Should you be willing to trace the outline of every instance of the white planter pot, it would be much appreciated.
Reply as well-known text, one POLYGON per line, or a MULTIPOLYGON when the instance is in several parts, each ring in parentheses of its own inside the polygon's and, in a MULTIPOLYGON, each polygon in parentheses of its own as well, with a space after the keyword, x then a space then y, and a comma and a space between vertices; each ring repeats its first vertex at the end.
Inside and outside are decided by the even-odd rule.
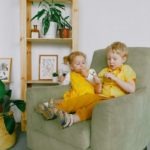
POLYGON ((50 22, 50 26, 48 31, 44 37, 45 38, 56 38, 57 32, 57 23, 55 22, 50 22))
POLYGON ((52 77, 52 81, 54 82, 58 82, 58 77, 52 77))

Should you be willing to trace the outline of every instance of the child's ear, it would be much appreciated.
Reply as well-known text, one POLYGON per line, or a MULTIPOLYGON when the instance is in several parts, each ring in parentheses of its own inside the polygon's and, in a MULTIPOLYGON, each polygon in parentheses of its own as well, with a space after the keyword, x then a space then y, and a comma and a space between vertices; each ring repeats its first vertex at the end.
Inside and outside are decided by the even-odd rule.
POLYGON ((127 61, 127 57, 125 56, 123 56, 122 59, 123 59, 123 63, 125 63, 127 61))
POLYGON ((71 66, 70 67, 70 68, 73 72, 73 67, 71 66))

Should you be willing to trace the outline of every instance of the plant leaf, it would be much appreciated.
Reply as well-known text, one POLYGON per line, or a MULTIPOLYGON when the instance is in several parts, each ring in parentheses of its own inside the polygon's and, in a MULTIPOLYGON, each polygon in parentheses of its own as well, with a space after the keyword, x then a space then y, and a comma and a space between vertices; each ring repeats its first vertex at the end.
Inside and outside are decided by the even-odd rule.
POLYGON ((26 105, 25 101, 21 100, 11 100, 11 104, 12 103, 17 106, 18 109, 23 112, 25 111, 26 105))
POLYGON ((65 5, 63 4, 55 3, 54 5, 62 9, 65 9, 65 5))
POLYGON ((31 21, 35 19, 36 18, 39 20, 46 11, 47 10, 43 9, 39 11, 38 11, 36 15, 31 18, 31 21))
POLYGON ((5 126, 9 134, 12 134, 14 132, 15 126, 15 121, 13 115, 4 115, 3 118, 4 116, 4 120, 5 126))
POLYGON ((68 16, 64 18, 61 16, 62 21, 61 22, 64 27, 66 27, 71 30, 72 28, 72 26, 68 23, 66 19, 68 18, 68 16))
POLYGON ((50 26, 50 22, 48 16, 44 18, 43 18, 42 22, 43 30, 44 35, 47 33, 50 26))
POLYGON ((4 99, 2 106, 3 108, 3 113, 9 112, 10 108, 10 102, 11 104, 10 97, 6 95, 5 95, 3 99, 4 99))
POLYGON ((13 90, 9 89, 7 91, 6 89, 6 94, 10 99, 12 92, 12 91, 13 90))
POLYGON ((6 92, 5 88, 5 84, 0 80, 0 103, 4 102, 3 101, 3 98, 6 92))
POLYGON ((45 0, 43 0, 42 3, 44 6, 44 3, 50 7, 52 6, 52 4, 45 0))
POLYGON ((65 20, 69 18, 69 16, 67 16, 63 19, 65 20))

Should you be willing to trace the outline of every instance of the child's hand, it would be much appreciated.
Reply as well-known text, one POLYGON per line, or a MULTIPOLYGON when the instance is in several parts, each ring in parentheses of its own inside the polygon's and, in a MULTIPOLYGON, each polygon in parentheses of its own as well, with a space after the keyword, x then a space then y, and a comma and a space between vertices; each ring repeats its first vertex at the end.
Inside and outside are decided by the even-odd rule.
POLYGON ((89 73, 88 74, 88 69, 86 68, 82 68, 81 71, 81 75, 85 77, 87 77, 89 73))
POLYGON ((96 94, 100 94, 102 90, 102 84, 98 76, 97 75, 97 74, 93 76, 94 86, 94 90, 96 94))
POLYGON ((94 84, 94 90, 96 94, 100 94, 102 90, 102 84, 100 80, 97 75, 95 75, 93 76, 94 84))
POLYGON ((115 81, 117 77, 113 74, 111 73, 106 73, 104 76, 107 78, 112 80, 115 81))
POLYGON ((62 76, 59 76, 58 80, 59 82, 63 82, 65 80, 65 76, 61 75, 62 76))
POLYGON ((101 82, 97 75, 94 75, 93 77, 94 83, 99 84, 101 84, 101 82))

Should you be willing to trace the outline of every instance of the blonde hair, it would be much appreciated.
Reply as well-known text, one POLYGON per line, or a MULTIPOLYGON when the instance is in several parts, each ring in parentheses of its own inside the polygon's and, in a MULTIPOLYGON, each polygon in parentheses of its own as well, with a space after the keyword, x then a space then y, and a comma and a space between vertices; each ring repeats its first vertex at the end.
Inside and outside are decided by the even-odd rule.
POLYGON ((83 56, 86 60, 86 55, 83 53, 79 51, 75 51, 69 54, 69 55, 64 57, 64 63, 65 63, 69 62, 67 63, 72 64, 73 61, 75 57, 79 56, 83 56))
POLYGON ((120 56, 127 59, 128 55, 128 51, 127 47, 124 43, 120 42, 115 42, 113 43, 107 47, 106 48, 108 54, 110 52, 119 54, 120 56))

